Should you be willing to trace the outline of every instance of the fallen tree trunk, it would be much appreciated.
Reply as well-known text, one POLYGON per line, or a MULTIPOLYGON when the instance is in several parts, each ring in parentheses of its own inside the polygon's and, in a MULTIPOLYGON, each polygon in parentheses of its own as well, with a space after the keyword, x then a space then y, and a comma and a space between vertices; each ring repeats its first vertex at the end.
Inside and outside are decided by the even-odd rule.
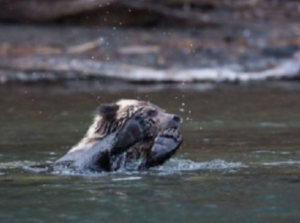
POLYGON ((243 82, 250 81, 259 81, 271 79, 296 78, 299 77, 300 63, 300 55, 298 52, 293 58, 285 61, 274 68, 261 71, 251 72, 241 72, 232 70, 225 67, 208 68, 164 69, 154 69, 150 68, 125 64, 103 62, 99 61, 75 59, 64 58, 38 57, 12 58, 0 58, 0 83, 4 83, 12 81, 21 81, 25 82, 40 81, 51 81, 77 79, 101 78, 118 79, 130 82, 203 82, 207 81, 212 82, 234 82, 239 81, 243 82))

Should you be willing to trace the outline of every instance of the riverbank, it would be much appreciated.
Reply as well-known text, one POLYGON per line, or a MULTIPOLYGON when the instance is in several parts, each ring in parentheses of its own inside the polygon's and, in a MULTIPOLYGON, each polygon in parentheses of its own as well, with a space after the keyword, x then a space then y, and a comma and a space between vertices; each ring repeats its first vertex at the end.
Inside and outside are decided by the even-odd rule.
POLYGON ((15 82, 62 82, 71 80, 108 79, 121 80, 127 82, 238 82, 256 81, 280 79, 299 79, 300 61, 299 57, 300 45, 300 31, 296 20, 277 16, 279 18, 272 20, 261 20, 245 21, 241 24, 229 22, 215 26, 182 26, 178 27, 170 26, 133 27, 111 26, 107 27, 91 25, 82 26, 71 24, 30 24, 8 23, 0 25, 0 84, 15 82))

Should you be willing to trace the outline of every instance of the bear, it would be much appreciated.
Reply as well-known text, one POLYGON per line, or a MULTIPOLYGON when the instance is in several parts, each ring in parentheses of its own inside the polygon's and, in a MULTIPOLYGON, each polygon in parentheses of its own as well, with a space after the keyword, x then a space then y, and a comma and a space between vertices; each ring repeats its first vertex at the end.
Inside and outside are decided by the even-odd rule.
POLYGON ((108 172, 122 170, 130 171, 135 170, 144 170, 164 164, 179 148, 183 141, 182 137, 179 133, 179 128, 182 121, 180 117, 174 114, 166 113, 162 108, 147 101, 143 101, 130 99, 123 99, 114 103, 101 105, 97 110, 92 124, 83 138, 64 155, 52 164, 48 166, 48 170, 56 170, 69 168, 78 171, 88 170, 94 172, 108 172))

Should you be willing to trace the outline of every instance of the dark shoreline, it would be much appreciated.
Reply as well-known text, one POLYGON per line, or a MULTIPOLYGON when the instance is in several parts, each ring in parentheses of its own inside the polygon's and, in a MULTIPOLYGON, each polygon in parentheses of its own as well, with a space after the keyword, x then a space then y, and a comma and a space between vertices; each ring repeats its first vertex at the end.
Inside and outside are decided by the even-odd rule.
POLYGON ((288 61, 292 62, 297 58, 293 66, 299 64, 299 58, 300 46, 298 24, 295 19, 289 20, 279 15, 277 19, 268 21, 256 19, 237 25, 232 21, 219 26, 196 27, 191 25, 183 26, 122 27, 118 26, 104 27, 92 25, 70 25, 50 23, 38 24, 0 23, 0 84, 12 82, 33 82, 77 80, 95 79, 100 80, 104 78, 117 79, 129 82, 227 82, 275 79, 297 79, 299 75, 299 66, 290 71, 288 66, 275 74, 268 72, 288 61), (260 76, 267 71, 268 77, 260 76))

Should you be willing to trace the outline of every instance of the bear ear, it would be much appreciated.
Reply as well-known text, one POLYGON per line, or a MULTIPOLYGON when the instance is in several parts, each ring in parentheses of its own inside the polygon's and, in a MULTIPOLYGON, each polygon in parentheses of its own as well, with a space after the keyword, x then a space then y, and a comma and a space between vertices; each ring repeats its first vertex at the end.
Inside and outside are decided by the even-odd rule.
POLYGON ((116 116, 117 110, 118 112, 119 106, 117 104, 113 104, 114 103, 110 104, 104 104, 100 106, 99 106, 98 110, 98 114, 102 116, 104 118, 108 120, 114 119, 116 116))

